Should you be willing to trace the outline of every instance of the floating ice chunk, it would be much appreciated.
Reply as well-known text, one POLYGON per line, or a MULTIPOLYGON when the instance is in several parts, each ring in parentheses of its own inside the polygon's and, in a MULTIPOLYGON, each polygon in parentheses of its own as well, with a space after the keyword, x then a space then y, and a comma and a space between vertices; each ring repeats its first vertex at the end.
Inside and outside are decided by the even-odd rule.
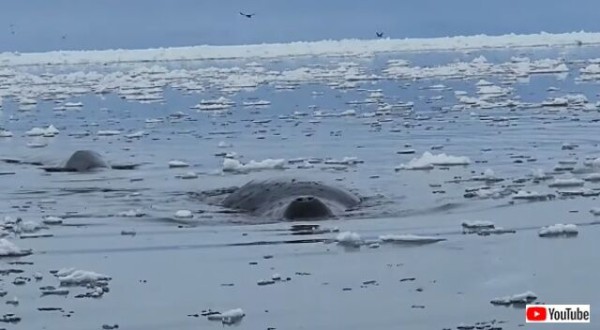
POLYGON ((504 95, 510 92, 510 89, 497 86, 493 85, 488 85, 490 86, 479 86, 477 93, 481 95, 485 95, 498 96, 504 95))
POLYGON ((150 119, 146 119, 145 122, 147 124, 153 124, 160 123, 164 122, 164 119, 158 118, 152 118, 150 119))
POLYGON ((356 110, 352 109, 348 109, 350 110, 346 110, 340 113, 339 112, 339 116, 355 116, 356 114, 356 110))
POLYGON ((339 160, 333 159, 329 159, 324 161, 324 164, 333 165, 353 165, 361 163, 364 163, 356 157, 344 157, 343 159, 339 160))
POLYGON ((99 130, 97 133, 98 136, 113 136, 121 134, 121 132, 117 130, 99 130))
POLYGON ((0 138, 6 138, 13 137, 13 133, 9 131, 0 129, 0 138))
POLYGON ((243 106, 247 107, 254 106, 268 106, 272 103, 270 101, 262 100, 257 100, 259 101, 247 102, 243 102, 243 106))
POLYGON ((183 161, 177 160, 172 160, 168 162, 169 169, 170 168, 180 168, 189 167, 189 164, 183 161))
POLYGON ((339 245, 348 246, 359 246, 363 243, 359 234, 354 232, 342 232, 337 235, 336 240, 339 245))
POLYGON ((388 235, 382 235, 378 238, 383 242, 387 243, 408 244, 423 244, 434 243, 447 240, 439 237, 427 236, 413 235, 409 234, 401 235, 392 234, 388 235))
POLYGON ((61 285, 81 285, 92 284, 96 283, 100 281, 108 281, 112 279, 108 276, 90 271, 80 270, 74 270, 65 275, 57 275, 61 285))
POLYGON ((232 144, 230 143, 228 143, 224 141, 220 141, 218 145, 219 148, 228 148, 232 147, 232 144))
POLYGON ((522 304, 527 304, 532 302, 537 299, 537 295, 530 291, 528 291, 523 293, 499 298, 495 298, 491 300, 491 303, 495 305, 501 305, 522 304))
POLYGON ((595 63, 589 65, 584 68, 582 68, 580 69, 580 73, 584 75, 595 75, 600 74, 600 65, 595 63))
POLYGON ((588 99, 585 95, 581 94, 569 94, 564 97, 568 100, 569 104, 583 104, 588 103, 588 99))
POLYGON ((564 236, 569 237, 578 235, 578 230, 576 225, 572 224, 557 224, 545 227, 544 227, 537 233, 541 237, 557 237, 564 236))
POLYGON ((184 174, 179 176, 182 179, 194 179, 198 178, 198 174, 194 172, 188 172, 184 174))
POLYGON ((213 315, 208 315, 208 319, 212 321, 220 321, 224 324, 233 324, 237 323, 241 321, 245 315, 244 311, 240 308, 236 308, 238 309, 233 309, 222 313, 212 314, 213 315))
POLYGON ((29 142, 25 145, 30 148, 42 148, 48 146, 48 143, 42 140, 38 140, 40 141, 35 141, 29 142))
POLYGON ((38 223, 34 221, 20 221, 18 219, 15 228, 15 232, 18 233, 33 233, 41 229, 45 229, 46 227, 41 225, 38 223))
POLYGON ((140 209, 130 209, 132 210, 123 211, 118 213, 118 216, 123 217, 141 217, 147 214, 142 210, 140 209))
POLYGON ((567 98, 561 97, 559 98, 553 98, 553 99, 542 102, 542 106, 551 107, 564 107, 568 106, 569 102, 567 98))
POLYGON ((522 200, 535 201, 546 200, 552 198, 552 195, 544 194, 538 193, 540 192, 530 191, 521 190, 514 194, 513 194, 512 198, 516 200, 522 200))
POLYGON ((585 181, 575 178, 569 178, 567 179, 556 179, 551 184, 550 182, 549 187, 556 188, 576 187, 580 187, 584 185, 585 181))
POLYGON ((406 165, 402 164, 398 169, 432 169, 434 165, 439 166, 469 165, 471 161, 468 157, 460 156, 449 156, 444 153, 436 155, 432 154, 429 152, 424 152, 420 158, 414 158, 406 165))
POLYGON ((42 222, 46 225, 58 225, 62 224, 64 219, 60 217, 52 216, 44 216, 42 222))
POLYGON ((138 131, 133 133, 125 135, 125 137, 129 139, 138 138, 142 138, 146 133, 143 131, 138 131))
POLYGON ((492 86, 493 84, 493 83, 483 79, 479 80, 476 84, 476 86, 480 87, 483 86, 492 86))
POLYGON ((45 136, 49 137, 57 135, 59 132, 58 128, 57 130, 53 125, 51 125, 46 128, 43 128, 35 127, 26 132, 25 131, 25 135, 30 136, 45 136))
POLYGON ((434 169, 434 167, 431 163, 424 159, 418 159, 414 158, 407 164, 401 164, 400 166, 396 167, 396 170, 430 170, 434 169))
POLYGON ((259 161, 252 160, 246 164, 242 164, 240 161, 233 159, 225 158, 223 162, 223 172, 246 173, 253 171, 256 171, 272 169, 284 169, 286 163, 285 159, 267 159, 259 161))
POLYGON ((71 267, 72 268, 62 268, 58 270, 55 272, 54 273, 55 276, 58 277, 68 276, 69 275, 76 271, 76 269, 71 267))
POLYGON ((482 175, 472 177, 471 180, 478 181, 496 182, 503 181, 503 179, 501 178, 496 177, 494 171, 491 169, 486 169, 482 175))
POLYGON ((477 220, 478 221, 465 221, 461 223, 462 227, 468 229, 491 229, 495 228, 495 224, 493 223, 494 222, 477 220))
POLYGON ((545 173, 546 172, 542 169, 535 169, 532 171, 532 175, 534 179, 539 180, 547 180, 553 177, 545 173))
POLYGON ((189 210, 179 210, 175 213, 175 217, 178 218, 191 218, 193 217, 193 213, 189 210))
POLYGON ((11 257, 25 256, 31 254, 31 250, 25 250, 21 249, 17 246, 11 242, 5 239, 0 239, 0 257, 11 257))
POLYGON ((225 97, 222 96, 216 99, 202 100, 201 100, 200 104, 203 105, 212 105, 216 104, 223 105, 233 105, 236 103, 225 97))
POLYGON ((231 107, 231 105, 227 104, 199 104, 197 105, 192 107, 192 109, 195 109, 203 111, 216 111, 225 110, 231 107))
POLYGON ((600 207, 595 207, 590 210, 590 213, 595 216, 600 216, 600 207))

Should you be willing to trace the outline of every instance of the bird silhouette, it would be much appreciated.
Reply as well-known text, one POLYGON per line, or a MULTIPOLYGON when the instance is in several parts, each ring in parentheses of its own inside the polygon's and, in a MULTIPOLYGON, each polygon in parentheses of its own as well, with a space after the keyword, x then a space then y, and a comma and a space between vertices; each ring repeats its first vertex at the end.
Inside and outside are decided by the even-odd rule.
POLYGON ((382 38, 384 34, 383 32, 376 32, 376 36, 379 38, 382 38))
POLYGON ((247 13, 240 12, 240 15, 244 16, 248 18, 252 18, 255 14, 256 13, 249 14, 245 14, 247 13))

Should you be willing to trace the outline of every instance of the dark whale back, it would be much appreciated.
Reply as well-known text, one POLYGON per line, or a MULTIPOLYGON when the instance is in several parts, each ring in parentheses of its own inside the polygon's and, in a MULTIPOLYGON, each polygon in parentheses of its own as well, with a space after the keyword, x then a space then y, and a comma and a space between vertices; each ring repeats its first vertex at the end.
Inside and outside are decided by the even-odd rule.
MULTIPOLYGON (((306 180, 290 179, 279 179, 257 180, 251 181, 238 189, 230 195, 223 201, 222 205, 226 207, 245 211, 262 216, 284 217, 289 218, 289 206, 297 206, 298 198, 304 198, 311 197, 324 204, 329 208, 329 213, 333 213, 345 210, 353 207, 360 203, 360 198, 346 190, 319 182, 306 180)), ((314 203, 301 203, 300 206, 305 205, 308 207, 321 206, 320 203, 314 203)), ((312 214, 303 210, 295 211, 304 213, 305 214, 312 214)), ((325 216, 325 211, 322 212, 325 216)))
POLYGON ((98 168, 108 168, 109 166, 103 159, 101 155, 95 151, 87 150, 78 150, 68 159, 64 167, 65 170, 82 172, 83 171, 87 171, 98 168))

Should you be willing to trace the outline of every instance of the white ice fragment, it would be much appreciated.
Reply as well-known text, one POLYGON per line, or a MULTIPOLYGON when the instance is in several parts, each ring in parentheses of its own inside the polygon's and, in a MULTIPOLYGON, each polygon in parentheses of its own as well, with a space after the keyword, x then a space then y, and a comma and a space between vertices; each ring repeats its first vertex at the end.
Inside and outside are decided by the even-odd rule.
POLYGON ((25 250, 21 249, 17 246, 11 242, 5 239, 0 239, 0 257, 21 256, 23 256, 31 254, 31 250, 25 250))
POLYGON ((98 136, 113 136, 121 134, 121 132, 117 130, 99 130, 97 133, 98 136))
POLYGON ((47 137, 53 136, 59 133, 59 131, 52 125, 48 126, 50 127, 44 128, 35 127, 26 132, 25 133, 26 136, 49 136, 47 137))
POLYGON ((44 217, 43 218, 42 223, 46 225, 58 225, 62 224, 64 219, 60 217, 52 216, 46 216, 44 217))
POLYGON ((130 209, 132 210, 123 211, 118 213, 118 216, 123 217, 141 217, 147 214, 142 210, 140 209, 130 209))
POLYGON ((378 238, 383 242, 387 243, 410 244, 423 244, 439 242, 446 240, 443 238, 431 236, 424 236, 408 234, 399 235, 395 234, 389 234, 387 235, 382 235, 378 238))
POLYGON ((285 159, 267 159, 259 161, 252 160, 246 164, 242 163, 238 160, 227 158, 225 158, 223 162, 223 172, 246 173, 253 171, 256 171, 272 169, 284 169, 286 163, 285 159))
POLYGON ((600 182, 600 173, 593 173, 588 175, 582 180, 586 181, 593 182, 600 182))
POLYGON ((557 224, 545 227, 544 227, 537 233, 541 237, 545 237, 574 236, 578 235, 578 230, 576 225, 572 224, 557 224))
POLYGON ((233 309, 219 314, 211 315, 209 316, 209 320, 215 320, 220 321, 224 324, 234 324, 242 320, 245 315, 244 311, 240 308, 236 308, 238 309, 233 309))
POLYGON ((447 155, 444 153, 435 155, 429 152, 424 152, 420 158, 413 158, 408 164, 404 164, 400 165, 397 169, 419 170, 426 170, 431 169, 435 166, 446 166, 463 165, 467 165, 471 162, 468 157, 460 156, 455 156, 447 155))
POLYGON ((509 296, 491 299, 491 303, 497 305, 523 304, 527 304, 532 302, 537 299, 537 295, 530 291, 526 291, 526 292, 509 296))
POLYGON ((91 283, 95 283, 99 281, 106 281, 112 279, 108 276, 90 271, 80 270, 75 270, 70 272, 66 275, 61 275, 63 276, 57 274, 61 285, 82 285, 91 283))
POLYGON ((541 200, 545 200, 549 198, 549 195, 539 193, 534 191, 529 191, 521 190, 516 193, 512 195, 512 198, 516 200, 525 200, 532 201, 541 200))
POLYGON ((346 246, 359 246, 362 242, 361 238, 359 234, 354 232, 350 232, 346 231, 348 232, 342 232, 337 235, 336 240, 338 244, 346 246))
POLYGON ((0 129, 0 138, 8 138, 13 136, 13 133, 7 130, 0 129))
POLYGON ((15 232, 18 233, 33 233, 41 229, 47 228, 34 221, 17 221, 15 228, 15 232))
POLYGON ((580 187, 584 185, 584 181, 576 178, 568 178, 566 179, 556 179, 551 184, 550 182, 549 187, 561 188, 574 187, 580 187))
POLYGON ((344 158, 340 160, 334 159, 328 159, 324 161, 325 164, 332 165, 353 165, 361 163, 364 163, 356 157, 344 157, 344 158))
POLYGON ((126 138, 131 139, 138 138, 142 138, 144 136, 145 132, 143 131, 138 131, 133 133, 125 135, 126 138))
POLYGON ((191 218, 193 217, 193 213, 189 210, 179 210, 175 213, 175 217, 178 218, 191 218))
POLYGON ((189 164, 183 161, 177 160, 172 160, 168 162, 169 167, 172 168, 180 168, 189 167, 189 164))
POLYGON ((198 178, 198 174, 190 171, 180 176, 181 179, 194 179, 198 178))

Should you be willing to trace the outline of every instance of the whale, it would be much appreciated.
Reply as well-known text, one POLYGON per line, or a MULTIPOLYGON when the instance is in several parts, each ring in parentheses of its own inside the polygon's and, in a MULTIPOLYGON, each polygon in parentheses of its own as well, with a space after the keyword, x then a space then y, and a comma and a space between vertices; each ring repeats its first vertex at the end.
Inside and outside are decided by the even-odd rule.
POLYGON ((53 167, 43 167, 44 170, 48 172, 88 172, 101 169, 116 169, 118 170, 133 169, 137 166, 136 164, 118 165, 111 165, 106 161, 103 158, 98 152, 90 150, 77 150, 70 156, 63 166, 53 167))
POLYGON ((236 189, 232 189, 230 194, 222 200, 221 206, 249 214, 253 216, 265 218, 272 218, 280 220, 295 221, 320 220, 335 218, 341 216, 346 212, 357 208, 361 202, 361 198, 354 193, 343 188, 318 181, 293 178, 270 178, 272 179, 253 180, 236 189))

